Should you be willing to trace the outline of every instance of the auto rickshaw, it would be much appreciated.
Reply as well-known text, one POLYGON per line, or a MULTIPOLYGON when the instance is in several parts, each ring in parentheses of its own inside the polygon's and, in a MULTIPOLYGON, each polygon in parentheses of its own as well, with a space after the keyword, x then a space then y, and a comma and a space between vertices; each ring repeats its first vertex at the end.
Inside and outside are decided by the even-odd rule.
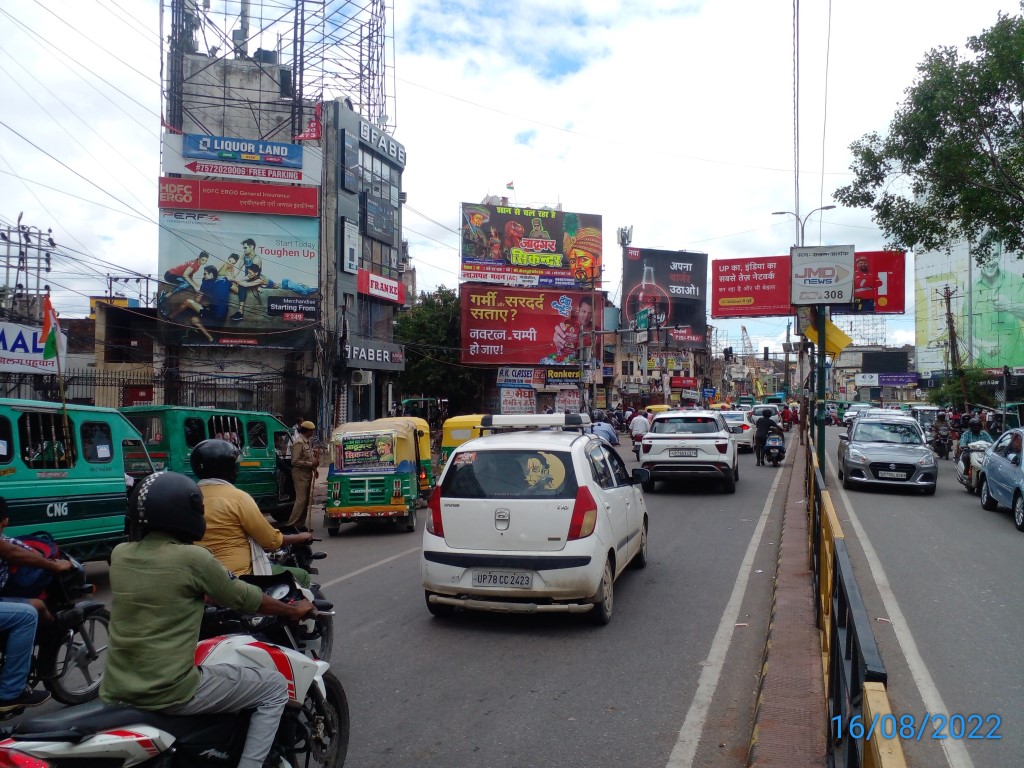
POLYGON ((426 440, 426 459, 429 464, 429 434, 417 423, 423 420, 409 417, 395 417, 367 422, 352 422, 335 429, 331 436, 332 462, 328 472, 324 524, 330 536, 337 536, 342 522, 389 521, 399 525, 404 521, 406 531, 414 531, 416 527, 416 508, 425 482, 428 494, 433 481, 433 473, 426 470, 422 462, 421 447, 426 440))
POLYGON ((373 423, 386 424, 396 421, 411 421, 415 427, 417 438, 417 458, 419 491, 422 498, 427 500, 435 484, 435 475, 431 455, 431 440, 429 424, 425 419, 417 417, 388 417, 378 419, 373 423))
POLYGON ((440 450, 439 471, 443 469, 455 448, 472 438, 482 434, 481 423, 483 417, 482 413, 450 417, 443 422, 440 450))
POLYGON ((916 404, 911 406, 910 411, 911 415, 918 421, 923 431, 927 434, 929 429, 936 418, 937 413, 942 409, 933 405, 918 405, 916 404))

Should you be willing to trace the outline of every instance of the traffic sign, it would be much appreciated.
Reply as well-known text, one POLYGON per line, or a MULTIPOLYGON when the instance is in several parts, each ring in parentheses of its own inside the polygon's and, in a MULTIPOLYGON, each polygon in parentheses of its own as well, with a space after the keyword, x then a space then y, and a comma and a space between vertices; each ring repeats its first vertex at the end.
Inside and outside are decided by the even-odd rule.
POLYGON ((650 312, 649 308, 644 308, 637 311, 635 318, 635 343, 642 344, 647 343, 649 339, 649 316, 650 312))

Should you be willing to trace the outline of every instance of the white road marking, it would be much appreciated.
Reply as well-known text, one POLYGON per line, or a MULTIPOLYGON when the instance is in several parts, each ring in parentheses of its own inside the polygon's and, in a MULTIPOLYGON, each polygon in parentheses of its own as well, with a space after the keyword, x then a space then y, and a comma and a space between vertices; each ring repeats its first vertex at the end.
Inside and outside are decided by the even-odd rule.
POLYGON ((738 573, 731 596, 724 611, 699 678, 695 694, 665 768, 692 768, 694 758, 733 635, 757 551, 779 483, 783 473, 779 472, 776 476, 750 541, 738 573))
MULTIPOLYGON (((880 561, 856 515, 846 491, 837 487, 850 521, 869 566, 871 574, 879 592, 888 617, 927 712, 950 714, 921 655, 880 561)), ((946 738, 940 741, 950 768, 973 768, 973 763, 962 741, 946 738)), ((826 456, 826 462, 834 477, 838 477, 830 458, 826 456)))
POLYGON ((380 566, 384 565, 413 553, 417 553, 421 551, 421 547, 417 546, 370 564, 354 571, 331 580, 322 584, 322 588, 329 587, 360 575, 380 566))

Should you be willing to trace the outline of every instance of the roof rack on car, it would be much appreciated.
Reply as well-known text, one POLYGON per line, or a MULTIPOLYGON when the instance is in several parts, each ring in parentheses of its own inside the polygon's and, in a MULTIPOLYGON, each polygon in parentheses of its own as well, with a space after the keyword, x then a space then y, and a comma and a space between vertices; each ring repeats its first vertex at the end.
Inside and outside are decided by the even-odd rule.
POLYGON ((487 414, 482 417, 480 427, 490 429, 531 429, 560 428, 566 430, 580 430, 591 426, 591 420, 588 414, 582 413, 570 413, 568 414, 487 414))

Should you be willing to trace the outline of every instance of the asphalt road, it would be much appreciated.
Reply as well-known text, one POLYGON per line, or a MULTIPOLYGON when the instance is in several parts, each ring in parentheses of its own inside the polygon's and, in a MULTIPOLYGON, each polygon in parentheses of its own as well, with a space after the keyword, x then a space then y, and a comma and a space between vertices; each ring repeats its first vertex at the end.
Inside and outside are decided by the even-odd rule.
MULTIPOLYGON (((987 512, 956 480, 953 461, 940 461, 938 490, 934 498, 899 492, 843 490, 835 475, 838 428, 827 429, 827 484, 843 526, 871 624, 889 676, 889 696, 897 716, 910 715, 919 727, 925 715, 980 715, 986 721, 972 739, 951 739, 949 725, 939 731, 948 738, 934 739, 937 723, 931 719, 921 738, 902 740, 908 765, 935 768, 1018 768, 1024 759, 1024 667, 1021 651, 1024 634, 1024 535, 1016 531, 1009 511, 987 512), (996 722, 989 715, 999 716, 998 739, 977 738, 990 733, 996 722)), ((959 720, 953 729, 961 735, 959 720)))
MULTIPOLYGON (((752 454, 742 454, 740 479, 735 495, 723 495, 715 483, 663 485, 647 497, 650 517, 649 564, 645 570, 628 570, 616 583, 615 616, 608 627, 595 627, 580 616, 509 616, 469 613, 445 620, 432 617, 427 611, 419 578, 423 509, 418 532, 351 526, 317 544, 328 554, 317 577, 337 609, 333 666, 346 688, 351 708, 352 734, 347 765, 362 768, 506 768, 542 766, 720 768, 745 765, 777 556, 786 485, 774 482, 786 468, 755 467, 752 454)), ((105 565, 89 566, 101 599, 107 599, 105 565)), ((628 465, 635 466, 631 452, 621 449, 628 465)))

